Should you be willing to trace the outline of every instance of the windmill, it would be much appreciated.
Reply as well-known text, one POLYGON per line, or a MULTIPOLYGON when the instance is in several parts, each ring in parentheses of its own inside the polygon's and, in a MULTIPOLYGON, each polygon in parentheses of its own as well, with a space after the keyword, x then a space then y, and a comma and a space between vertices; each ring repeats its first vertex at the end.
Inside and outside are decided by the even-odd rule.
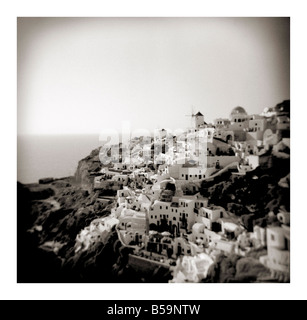
POLYGON ((185 116, 190 116, 191 118, 191 124, 192 128, 194 126, 195 128, 199 128, 201 126, 205 124, 208 124, 204 121, 204 117, 203 114, 198 111, 195 115, 192 108, 192 113, 191 115, 187 115, 185 116))

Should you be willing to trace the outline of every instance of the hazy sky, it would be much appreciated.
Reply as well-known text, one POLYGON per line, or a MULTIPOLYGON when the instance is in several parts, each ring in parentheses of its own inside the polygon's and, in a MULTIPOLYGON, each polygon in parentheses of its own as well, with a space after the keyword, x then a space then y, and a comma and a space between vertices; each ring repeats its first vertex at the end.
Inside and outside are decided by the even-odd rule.
POLYGON ((248 113, 260 113, 264 107, 270 107, 290 97, 290 22, 288 18, 18 18, 18 134, 88 133, 97 133, 106 128, 120 128, 122 121, 131 121, 132 129, 147 128, 183 128, 190 125, 190 118, 185 116, 194 112, 201 111, 209 122, 218 117, 228 117, 232 109, 239 105, 244 107, 248 113))

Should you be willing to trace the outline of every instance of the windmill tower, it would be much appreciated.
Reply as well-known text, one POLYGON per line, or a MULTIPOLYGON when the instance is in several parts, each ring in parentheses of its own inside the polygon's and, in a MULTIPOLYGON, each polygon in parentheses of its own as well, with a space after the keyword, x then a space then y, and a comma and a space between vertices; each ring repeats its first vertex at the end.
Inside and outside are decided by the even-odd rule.
POLYGON ((202 115, 199 111, 196 115, 195 113, 194 120, 195 120, 194 122, 195 128, 198 128, 204 124, 204 118, 203 113, 202 115))
POLYGON ((195 115, 192 108, 192 114, 190 115, 185 115, 191 117, 191 126, 197 129, 199 128, 205 123, 203 114, 200 112, 198 111, 195 115))

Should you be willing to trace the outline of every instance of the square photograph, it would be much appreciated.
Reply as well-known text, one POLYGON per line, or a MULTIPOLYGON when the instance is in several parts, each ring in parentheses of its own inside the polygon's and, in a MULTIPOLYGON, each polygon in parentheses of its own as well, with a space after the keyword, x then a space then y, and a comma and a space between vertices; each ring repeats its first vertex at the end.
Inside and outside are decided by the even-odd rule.
POLYGON ((17 17, 17 283, 290 283, 290 17, 152 17, 17 17))

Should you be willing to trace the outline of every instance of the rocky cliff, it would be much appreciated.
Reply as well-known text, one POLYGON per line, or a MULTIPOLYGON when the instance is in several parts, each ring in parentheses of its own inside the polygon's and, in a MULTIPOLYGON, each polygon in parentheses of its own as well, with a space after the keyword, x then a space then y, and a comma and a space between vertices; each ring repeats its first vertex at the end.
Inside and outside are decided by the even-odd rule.
POLYGON ((90 225, 92 220, 109 215, 112 205, 112 201, 107 202, 99 200, 99 192, 92 191, 92 181, 102 167, 98 157, 99 149, 94 149, 90 155, 80 161, 74 176, 55 180, 51 178, 40 179, 40 183, 27 185, 17 182, 17 281, 24 283, 42 282, 46 283, 53 282, 145 282, 166 282, 163 275, 159 277, 157 272, 144 278, 127 265, 129 250, 120 246, 115 229, 110 234, 105 244, 99 242, 86 251, 75 253, 74 247, 76 237, 81 230, 90 225))
MULTIPOLYGON (((75 238, 82 229, 89 225, 93 219, 110 214, 110 204, 104 203, 98 200, 98 193, 90 191, 93 178, 93 172, 99 171, 101 167, 98 157, 99 149, 94 149, 86 159, 80 160, 74 177, 68 177, 61 179, 41 179, 38 184, 24 185, 17 182, 18 248, 18 282, 27 282, 82 281, 82 274, 74 278, 68 270, 72 260, 77 264, 78 258, 74 253, 75 238)), ((85 263, 87 259, 79 257, 85 263)), ((73 266, 69 271, 74 270, 73 266)))
POLYGON ((75 173, 75 182, 81 184, 83 188, 86 188, 91 189, 95 175, 99 173, 99 172, 102 168, 102 165, 99 159, 99 154, 100 148, 97 148, 92 151, 90 155, 83 159, 79 161, 77 169, 75 173))

